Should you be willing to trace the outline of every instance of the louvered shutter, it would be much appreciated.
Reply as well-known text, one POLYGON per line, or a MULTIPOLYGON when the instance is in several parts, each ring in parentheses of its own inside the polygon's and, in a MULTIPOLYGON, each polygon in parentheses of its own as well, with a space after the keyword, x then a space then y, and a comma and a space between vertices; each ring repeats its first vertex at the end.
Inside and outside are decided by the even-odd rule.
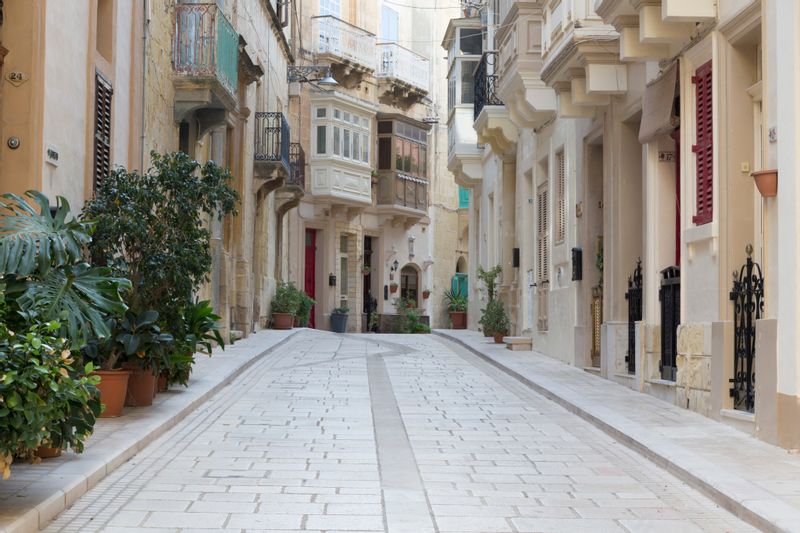
POLYGON ((696 158, 696 213, 692 221, 699 225, 711 222, 713 218, 713 125, 712 102, 712 65, 710 61, 696 70, 695 74, 692 78, 696 91, 696 143, 692 148, 696 158))
POLYGON ((549 268, 548 218, 548 199, 547 194, 548 192, 546 187, 541 187, 538 192, 537 197, 537 281, 540 282, 548 280, 549 268))
POLYGON ((113 88, 110 83, 100 75, 96 73, 95 117, 94 150, 93 190, 96 190, 110 171, 111 167, 111 121, 113 88))
POLYGON ((555 223, 555 243, 561 243, 565 240, 566 228, 566 190, 565 159, 563 151, 556 154, 556 200, 555 223))

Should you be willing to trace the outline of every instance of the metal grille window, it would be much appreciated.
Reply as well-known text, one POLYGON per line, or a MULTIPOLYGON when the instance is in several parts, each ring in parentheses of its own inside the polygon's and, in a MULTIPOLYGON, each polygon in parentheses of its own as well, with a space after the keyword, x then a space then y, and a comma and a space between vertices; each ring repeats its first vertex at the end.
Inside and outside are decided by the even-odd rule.
POLYGON ((699 225, 711 222, 713 218, 713 127, 712 96, 712 63, 710 61, 697 69, 692 79, 696 89, 696 144, 691 148, 696 157, 696 213, 692 221, 699 225))
POLYGON ((555 240, 556 244, 563 243, 565 239, 566 231, 566 183, 565 160, 565 156, 563 151, 556 154, 556 173, 555 177, 556 197, 555 214, 554 212, 555 224, 555 240))
POLYGON ((93 190, 97 189, 110 171, 111 163, 111 140, 112 100, 113 90, 111 84, 98 73, 95 78, 95 124, 94 143, 93 190))

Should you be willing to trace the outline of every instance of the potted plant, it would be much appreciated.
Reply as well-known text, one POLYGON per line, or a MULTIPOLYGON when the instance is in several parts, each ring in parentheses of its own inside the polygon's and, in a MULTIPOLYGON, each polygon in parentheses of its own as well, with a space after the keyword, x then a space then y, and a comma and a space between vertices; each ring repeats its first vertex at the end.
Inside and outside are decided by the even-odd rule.
MULTIPOLYGON (((497 280, 502 271, 501 265, 497 265, 489 270, 484 270, 479 264, 477 274, 478 279, 483 282, 489 302, 493 301, 495 296, 497 280)), ((484 327, 483 330, 485 336, 489 337, 493 334, 491 330, 484 327)))
POLYGON ((300 327, 307 327, 310 320, 311 311, 316 302, 315 300, 308 296, 305 292, 301 292, 299 305, 297 315, 300 327))
POLYGON ((331 331, 338 333, 345 333, 347 329, 347 320, 349 309, 346 307, 339 307, 334 309, 333 310, 330 319, 331 327, 331 331))
POLYGON ((490 332, 490 336, 493 336, 495 343, 502 343, 503 336, 507 335, 510 326, 510 322, 501 302, 498 300, 490 300, 483 312, 480 322, 484 329, 484 332, 490 332))
POLYGON ((423 299, 426 300, 430 297, 431 291, 430 289, 424 289, 422 292, 423 299))
POLYGON ((778 169, 766 169, 768 170, 755 171, 750 174, 754 179, 756 185, 762 197, 774 197, 777 195, 778 169))
POLYGON ((398 285, 396 282, 391 282, 389 285, 390 293, 394 294, 395 293, 397 292, 399 286, 398 285))
POLYGON ((395 299, 394 303, 400 319, 395 323, 395 333, 430 333, 430 327, 421 321, 421 315, 420 310, 416 308, 416 302, 412 299, 400 298, 395 299))
POLYGON ((34 324, 16 333, 8 329, 4 315, 0 325, 0 372, 3 378, 0 382, 0 449, 0 473, 3 479, 9 479, 11 472, 10 467, 16 457, 36 461, 41 456, 57 456, 61 449, 71 448, 78 453, 83 451, 84 442, 90 435, 101 407, 96 386, 99 379, 92 375, 93 366, 90 362, 78 372, 75 359, 65 339, 58 334, 62 326, 58 321, 40 322, 34 317, 29 317, 34 324))
POLYGON ((362 275, 365 276, 369 275, 370 274, 372 270, 370 266, 366 265, 363 265, 362 268, 362 275))
POLYGON ((273 329, 282 330, 292 329, 295 315, 297 313, 300 303, 299 297, 293 284, 282 282, 277 287, 271 304, 273 329))
POLYGON ((448 307, 449 315, 453 329, 466 329, 467 321, 467 308, 468 302, 467 297, 456 292, 451 289, 444 292, 444 297, 448 307))

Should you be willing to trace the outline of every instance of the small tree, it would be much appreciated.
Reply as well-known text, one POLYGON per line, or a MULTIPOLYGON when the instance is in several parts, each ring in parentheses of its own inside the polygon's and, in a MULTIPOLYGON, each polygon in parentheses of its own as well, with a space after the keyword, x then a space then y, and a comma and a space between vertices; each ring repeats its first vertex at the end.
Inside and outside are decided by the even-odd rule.
POLYGON ((480 266, 478 266, 477 277, 485 283, 489 301, 493 301, 495 293, 498 276, 502 273, 502 269, 501 265, 498 265, 487 271, 480 266))
POLYGON ((129 278, 133 285, 128 303, 132 311, 138 314, 152 309, 157 310, 164 321, 170 323, 178 319, 184 307, 192 304, 193 295, 203 283, 208 281, 211 268, 210 232, 206 220, 237 213, 238 193, 228 185, 233 178, 228 170, 211 162, 201 165, 181 151, 164 155, 152 153, 153 167, 145 173, 129 172, 121 168, 114 170, 102 183, 84 210, 84 217, 94 223, 95 228, 89 248, 95 263, 111 266, 119 275, 129 278))

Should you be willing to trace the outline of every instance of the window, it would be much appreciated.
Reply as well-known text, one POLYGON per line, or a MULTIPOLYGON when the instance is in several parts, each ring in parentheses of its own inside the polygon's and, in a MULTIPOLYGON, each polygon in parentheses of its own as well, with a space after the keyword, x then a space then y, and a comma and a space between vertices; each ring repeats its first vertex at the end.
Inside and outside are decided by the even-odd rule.
POLYGON ((369 148, 370 136, 369 132, 370 118, 335 107, 331 109, 323 108, 317 108, 315 113, 316 131, 317 155, 330 155, 362 164, 369 164, 369 148), (328 151, 327 146, 332 144, 332 149, 328 151))
POLYGON ((97 72, 95 79, 95 113, 94 146, 93 187, 95 191, 109 173, 111 165, 111 121, 113 89, 110 83, 97 72))
POLYGON ((461 104, 470 104, 474 103, 474 72, 479 61, 461 61, 460 67, 461 71, 460 78, 460 86, 461 104))
POLYGON ((340 245, 339 256, 340 268, 339 279, 340 307, 348 308, 349 274, 349 258, 348 251, 349 237, 345 234, 340 234, 340 245))
POLYGON ((696 158, 696 213, 693 219, 694 223, 700 225, 711 222, 713 218, 713 129, 712 100, 712 63, 709 61, 697 69, 692 79, 696 90, 696 143, 692 148, 696 158))
POLYGON ((483 36, 481 28, 461 28, 459 31, 459 46, 461 54, 470 55, 482 55, 482 49, 483 36))
POLYGON ((419 303, 418 298, 418 274, 416 269, 412 266, 406 265, 401 270, 400 276, 401 280, 400 297, 409 300, 414 300, 415 306, 419 303))
POLYGON ((537 193, 537 247, 536 251, 537 255, 537 283, 549 281, 549 250, 548 233, 549 229, 548 220, 548 191, 546 185, 540 187, 537 193))
POLYGON ((379 121, 378 126, 378 169, 383 170, 392 170, 415 177, 427 178, 427 131, 416 126, 398 121, 379 121))
POLYGON ((320 16, 329 16, 340 17, 341 8, 340 4, 340 0, 320 0, 320 16))
POLYGON ((566 190, 565 159, 564 152, 562 151, 556 154, 555 182, 556 194, 555 221, 555 240, 556 244, 563 243, 566 235, 566 190))
POLYGON ((383 41, 387 41, 396 42, 398 39, 398 19, 399 21, 398 12, 384 5, 381 11, 381 24, 380 39, 383 41))
POLYGON ((326 154, 327 152, 326 147, 327 127, 324 125, 318 125, 317 128, 316 151, 317 154, 326 154))

